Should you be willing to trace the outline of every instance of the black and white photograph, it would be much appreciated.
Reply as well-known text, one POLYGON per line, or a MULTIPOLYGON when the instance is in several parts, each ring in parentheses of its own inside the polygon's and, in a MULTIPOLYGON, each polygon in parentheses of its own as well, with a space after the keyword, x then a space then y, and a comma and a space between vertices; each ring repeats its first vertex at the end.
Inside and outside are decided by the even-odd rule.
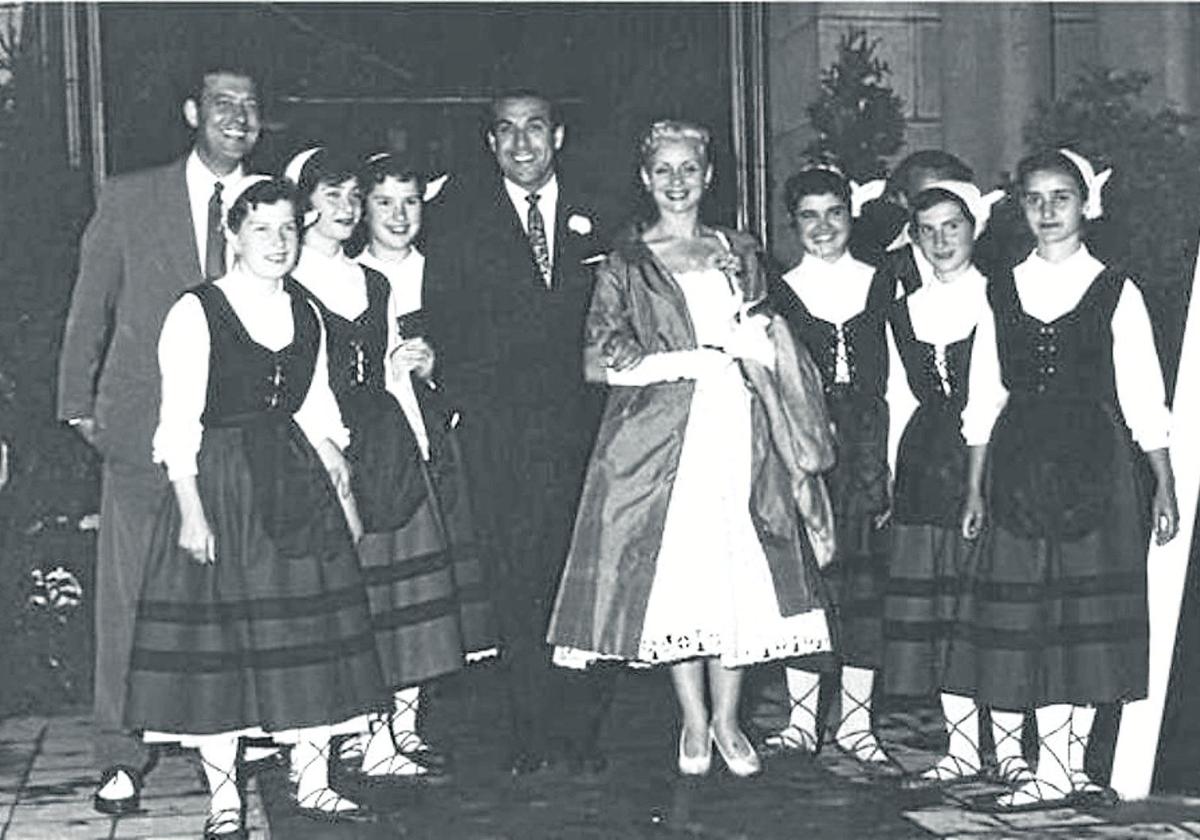
POLYGON ((0 1, 0 783, 0 840, 474 840, 1200 838, 1200 193, 1200 4, 1181 2, 154 2, 0 1))

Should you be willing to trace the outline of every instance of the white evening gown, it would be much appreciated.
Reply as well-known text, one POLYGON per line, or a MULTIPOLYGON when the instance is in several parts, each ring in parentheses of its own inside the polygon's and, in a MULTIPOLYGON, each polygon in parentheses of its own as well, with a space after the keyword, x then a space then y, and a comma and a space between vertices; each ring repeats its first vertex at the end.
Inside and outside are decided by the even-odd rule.
MULTIPOLYGON (((736 363, 721 374, 696 383, 664 527, 638 651, 639 662, 665 663, 697 656, 720 656, 722 664, 729 667, 831 650, 825 612, 819 609, 785 618, 780 613, 768 562, 760 544, 750 514, 752 456, 751 395, 736 363)), ((725 346, 743 298, 721 271, 715 269, 681 273, 675 277, 684 294, 699 346, 725 346)))

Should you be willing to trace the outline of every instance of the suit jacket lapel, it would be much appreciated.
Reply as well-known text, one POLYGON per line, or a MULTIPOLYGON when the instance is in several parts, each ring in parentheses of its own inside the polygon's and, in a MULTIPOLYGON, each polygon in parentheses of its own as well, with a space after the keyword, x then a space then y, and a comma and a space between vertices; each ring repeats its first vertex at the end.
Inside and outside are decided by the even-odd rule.
POLYGON ((204 279, 195 238, 195 231, 187 189, 185 170, 186 157, 169 170, 169 177, 161 184, 156 209, 156 217, 159 227, 159 240, 178 276, 186 281, 184 288, 200 283, 204 279))
POLYGON ((491 215, 495 222, 493 231, 499 244, 514 256, 520 254, 519 265, 510 266, 515 278, 525 286, 544 287, 531 244, 522 222, 505 186, 503 177, 496 179, 493 197, 494 211, 491 215), (519 273, 524 280, 517 277, 519 273))

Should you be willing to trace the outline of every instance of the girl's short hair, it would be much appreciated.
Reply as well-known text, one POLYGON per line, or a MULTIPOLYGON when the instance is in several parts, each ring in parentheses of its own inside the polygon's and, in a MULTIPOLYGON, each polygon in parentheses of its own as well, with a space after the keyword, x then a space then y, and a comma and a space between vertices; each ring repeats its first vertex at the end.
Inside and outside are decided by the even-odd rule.
POLYGON ((851 199, 850 185, 846 178, 831 169, 819 167, 808 167, 797 172, 788 178, 784 186, 784 194, 785 208, 789 215, 793 216, 798 205, 804 197, 832 194, 849 210, 851 199))
POLYGON ((959 208, 973 229, 977 221, 964 200, 952 191, 937 187, 932 187, 921 192, 913 198, 910 214, 910 221, 912 229, 915 233, 918 223, 917 219, 918 214, 944 202, 951 202, 959 208))
POLYGON ((711 135, 708 129, 698 124, 679 120, 660 120, 651 124, 640 140, 639 147, 639 157, 641 168, 646 169, 659 149, 664 143, 681 141, 692 142, 698 145, 706 165, 712 162, 710 150, 711 144, 711 135))
POLYGON ((1085 203, 1089 197, 1089 190, 1083 174, 1077 166, 1065 155, 1055 149, 1049 149, 1031 154, 1021 159, 1018 163, 1016 172, 1017 182, 1023 193, 1029 177, 1036 172, 1043 171, 1049 171, 1064 174, 1073 179, 1079 189, 1081 198, 1085 203))
POLYGON ((253 184, 244 190, 235 200, 227 212, 226 221, 229 230, 235 234, 239 233, 241 226, 251 211, 261 205, 272 205, 284 200, 291 204, 299 228, 300 223, 299 196, 296 188, 289 179, 279 176, 253 184))
POLYGON ((371 158, 359 169, 358 180, 364 199, 368 197, 373 189, 390 177, 402 183, 414 183, 419 194, 423 194, 426 184, 426 178, 418 168, 408 159, 388 153, 384 153, 371 158))
POLYGON ((322 147, 309 158, 301 168, 297 181, 297 189, 305 204, 304 210, 309 209, 311 196, 320 185, 339 185, 349 180, 358 180, 359 161, 341 150, 322 147))

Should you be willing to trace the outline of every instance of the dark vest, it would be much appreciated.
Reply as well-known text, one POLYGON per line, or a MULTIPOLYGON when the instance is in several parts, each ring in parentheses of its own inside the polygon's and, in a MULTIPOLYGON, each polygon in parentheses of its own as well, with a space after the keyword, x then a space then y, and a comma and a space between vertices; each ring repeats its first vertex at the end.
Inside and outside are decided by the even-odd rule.
POLYGON ((898 450, 892 515, 897 523, 913 525, 929 525, 957 529, 966 492, 967 449, 961 433, 961 412, 967 401, 970 363, 976 331, 945 347, 946 389, 936 367, 934 346, 915 337, 907 302, 902 299, 894 304, 889 316, 898 350, 910 389, 920 403, 904 430, 898 450))
POLYGON ((289 420, 305 399, 312 380, 319 342, 319 326, 316 315, 307 303, 305 293, 289 278, 284 280, 284 288, 290 296, 294 330, 293 340, 285 347, 274 352, 253 341, 219 287, 207 283, 188 290, 201 301, 209 326, 210 340, 209 376, 206 405, 201 421, 205 427, 237 426, 250 421, 277 418, 280 422, 289 420))
POLYGON ((1117 448, 1130 444, 1116 401, 1111 321, 1125 281, 1122 276, 1106 268, 1093 282, 1074 309, 1047 323, 1023 311, 1011 271, 1000 275, 989 291, 996 319, 997 343, 1003 381, 1011 396, 993 431, 990 499, 996 524, 1025 537, 1077 539, 1101 526, 1107 517, 1117 448))
POLYGON ((427 496, 418 445, 398 403, 386 389, 386 363, 390 286, 383 274, 363 266, 368 306, 352 320, 332 312, 316 295, 309 295, 320 310, 325 324, 329 381, 351 439, 346 454, 352 465, 352 488, 366 533, 389 532, 406 524, 427 496))
POLYGON ((777 281, 772 292, 775 308, 784 316, 798 341, 805 345, 821 373, 825 392, 842 389, 882 396, 886 387, 888 360, 884 326, 887 311, 894 295, 895 281, 883 272, 877 272, 872 280, 863 310, 843 324, 850 381, 848 385, 835 383, 837 352, 837 329, 834 324, 814 316, 784 280, 777 281))

